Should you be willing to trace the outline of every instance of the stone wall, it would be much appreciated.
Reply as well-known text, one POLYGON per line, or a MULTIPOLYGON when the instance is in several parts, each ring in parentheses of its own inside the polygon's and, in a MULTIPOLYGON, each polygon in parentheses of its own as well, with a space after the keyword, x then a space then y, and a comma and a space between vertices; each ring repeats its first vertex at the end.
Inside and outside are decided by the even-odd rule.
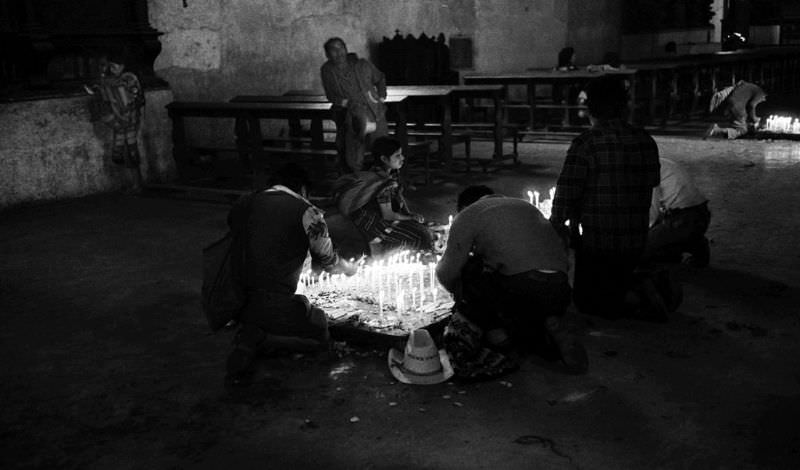
MULTIPOLYGON (((352 51, 368 58, 382 38, 396 34, 463 36, 473 38, 474 70, 478 72, 502 72, 554 66, 558 50, 570 43, 578 50, 579 63, 598 61, 602 53, 619 45, 619 0, 570 1, 562 0, 251 0, 148 0, 149 24, 161 33, 162 50, 155 64, 156 72, 170 84, 170 90, 147 91, 147 118, 142 142, 147 160, 144 169, 147 181, 164 181, 174 176, 169 135, 171 125, 163 106, 172 100, 227 100, 238 94, 279 94, 291 89, 322 90, 318 70, 325 59, 322 44, 329 36, 342 36, 352 51)), ((124 171, 107 161, 108 130, 89 121, 85 95, 45 100, 0 104, 0 186, 0 207, 35 201, 77 196, 121 189, 128 185, 124 171)), ((189 136, 218 141, 232 139, 232 124, 200 122, 188 129, 189 136)))
MULTIPOLYGON (((318 71, 325 59, 322 45, 328 37, 342 36, 352 53, 375 60, 371 53, 384 37, 393 37, 397 29, 400 34, 462 36, 473 38, 474 68, 468 72, 502 72, 554 66, 558 51, 566 44, 570 2, 566 0, 379 0, 191 0, 184 2, 169 0, 148 0, 150 25, 161 33, 162 51, 155 64, 156 72, 170 83, 177 100, 227 100, 239 94, 280 94, 293 89, 323 90, 318 71)), ((186 130, 191 139, 211 139, 219 143, 230 143, 233 138, 228 125, 198 123, 186 130)), ((269 132, 276 132, 276 123, 270 123, 269 132)))
POLYGON ((556 66, 558 51, 564 47, 567 37, 568 7, 572 2, 564 0, 476 0, 477 30, 475 34, 476 53, 475 62, 477 72, 508 72, 523 71, 527 68, 551 67, 556 66))
POLYGON ((672 29, 648 33, 622 35, 620 48, 622 60, 644 60, 654 58, 662 58, 671 56, 664 50, 667 43, 672 42, 676 43, 676 56, 695 54, 703 54, 721 51, 721 43, 712 41, 714 32, 710 26, 705 28, 672 29))
POLYGON ((240 0, 236 2, 221 0, 188 0, 185 8, 181 2, 169 0, 149 0, 150 25, 161 32, 162 52, 156 62, 157 73, 170 83, 177 99, 228 99, 237 94, 276 94, 291 89, 322 89, 318 70, 325 59, 322 44, 330 36, 340 36, 346 41, 351 51, 367 57, 383 37, 392 37, 397 29, 401 34, 462 35, 474 38, 475 72, 498 72, 553 65, 558 50, 566 44, 569 2, 562 0, 383 0, 240 0))
POLYGON ((620 53, 621 42, 622 12, 623 4, 622 0, 594 0, 590 1, 569 1, 569 16, 567 41, 576 51, 576 63, 580 65, 600 64, 606 52, 620 53))
MULTIPOLYGON (((0 176, 0 208, 34 202, 82 196, 95 193, 127 189, 133 184, 130 171, 112 163, 110 157, 111 132, 104 124, 90 122, 88 106, 89 99, 86 95, 8 103, 0 103, 0 176)), ((174 177, 175 171, 171 153, 171 125, 164 106, 172 100, 172 92, 163 90, 147 90, 145 111, 140 144, 143 160, 141 167, 143 177, 149 182, 168 181, 174 177)))
POLYGON ((328 0, 240 0, 233 2, 222 0, 188 0, 184 9, 181 2, 166 0, 149 0, 150 25, 161 32, 162 52, 155 64, 156 71, 171 84, 177 99, 214 99, 225 100, 237 94, 276 94, 291 89, 305 89, 322 90, 318 69, 325 60, 322 44, 328 37, 342 36, 351 52, 370 58, 370 51, 384 36, 392 37, 397 29, 402 34, 473 34, 475 29, 474 0, 449 0, 433 2, 426 0, 328 0))

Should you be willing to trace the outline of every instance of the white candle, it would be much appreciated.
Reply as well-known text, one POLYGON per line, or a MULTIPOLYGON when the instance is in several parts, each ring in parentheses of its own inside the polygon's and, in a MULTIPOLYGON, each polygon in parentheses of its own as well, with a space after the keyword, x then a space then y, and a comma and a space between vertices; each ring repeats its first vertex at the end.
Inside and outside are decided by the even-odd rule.
POLYGON ((397 313, 401 313, 403 309, 402 300, 402 291, 398 291, 396 295, 395 301, 397 313))
POLYGON ((418 271, 419 275, 419 290, 421 297, 420 302, 421 304, 424 297, 424 266, 418 271))
POLYGON ((395 272, 394 280, 395 290, 396 295, 401 296, 401 289, 402 287, 400 283, 400 279, 395 272))

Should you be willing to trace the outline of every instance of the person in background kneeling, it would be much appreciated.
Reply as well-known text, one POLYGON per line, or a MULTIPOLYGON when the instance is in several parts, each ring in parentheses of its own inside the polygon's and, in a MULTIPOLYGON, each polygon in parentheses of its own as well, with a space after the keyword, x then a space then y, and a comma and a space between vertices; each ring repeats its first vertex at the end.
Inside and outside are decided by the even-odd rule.
POLYGON ((662 321, 668 313, 647 281, 647 295, 640 295, 634 274, 646 244, 648 228, 648 217, 653 188, 659 184, 659 153, 657 143, 644 129, 631 126, 624 118, 627 113, 628 93, 622 78, 613 76, 603 76, 591 80, 586 88, 588 115, 593 126, 574 139, 568 150, 557 182, 550 221, 558 232, 569 234, 575 253, 573 300, 581 313, 612 318, 629 316, 662 321))
POLYGON ((709 112, 715 112, 719 107, 729 122, 721 126, 715 123, 707 130, 704 138, 720 135, 732 140, 752 133, 757 130, 761 120, 756 113, 757 106, 766 100, 767 94, 761 87, 754 83, 741 80, 734 85, 725 88, 713 94, 709 107, 709 112))

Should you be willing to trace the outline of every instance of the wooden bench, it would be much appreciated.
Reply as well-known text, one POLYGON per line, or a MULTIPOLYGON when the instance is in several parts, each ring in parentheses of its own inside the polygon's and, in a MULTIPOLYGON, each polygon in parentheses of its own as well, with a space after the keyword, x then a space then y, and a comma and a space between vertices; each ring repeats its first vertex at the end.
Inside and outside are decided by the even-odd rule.
POLYGON ((264 139, 261 134, 259 119, 332 119, 330 104, 324 103, 241 103, 219 102, 187 102, 175 101, 166 106, 173 123, 172 137, 173 143, 173 153, 180 175, 184 176, 191 162, 193 152, 202 151, 215 154, 222 151, 232 151, 237 153, 245 170, 252 173, 254 162, 263 168, 268 168, 271 156, 305 156, 329 158, 336 155, 336 151, 317 145, 290 147, 264 146, 264 139), (188 141, 186 134, 186 119, 191 117, 208 118, 223 118, 234 119, 237 124, 235 132, 235 147, 191 145, 188 141))
MULTIPOLYGON (((465 147, 465 152, 464 165, 467 172, 471 171, 472 160, 471 149, 471 143, 473 139, 478 138, 492 140, 494 137, 495 124, 483 122, 460 122, 450 124, 454 131, 453 135, 464 139, 465 147)), ((512 155, 515 160, 518 158, 518 146, 521 126, 514 124, 504 124, 502 127, 504 135, 511 138, 513 149, 512 155)), ((437 123, 424 123, 422 131, 416 130, 410 131, 409 134, 418 133, 423 135, 430 134, 437 136, 441 131, 441 125, 437 123)), ((487 166, 479 162, 485 171, 487 166)))
MULTIPOLYGON (((533 108, 539 110, 556 110, 563 111, 561 125, 564 127, 571 127, 571 120, 569 114, 571 110, 585 110, 589 109, 585 105, 565 104, 537 98, 537 100, 533 108)), ((531 105, 526 103, 513 103, 511 104, 503 104, 503 109, 520 109, 530 112, 531 105)), ((492 105, 473 105, 474 108, 490 108, 492 105)))
MULTIPOLYGON (((416 139, 417 141, 422 140, 429 141, 433 140, 437 141, 440 150, 442 146, 442 133, 434 130, 420 130, 412 129, 407 132, 408 137, 416 139)), ((471 143, 472 137, 469 133, 463 132, 451 132, 451 138, 453 144, 463 143, 465 147, 465 156, 466 160, 469 160, 471 153, 471 143)), ((409 140, 410 145, 413 141, 409 140)))

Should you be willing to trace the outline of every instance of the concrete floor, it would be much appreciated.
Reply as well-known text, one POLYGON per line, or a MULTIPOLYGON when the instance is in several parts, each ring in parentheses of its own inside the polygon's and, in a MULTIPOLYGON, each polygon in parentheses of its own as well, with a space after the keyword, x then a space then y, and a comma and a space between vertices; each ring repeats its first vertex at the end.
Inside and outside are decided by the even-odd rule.
MULTIPOLYGON (((246 391, 230 395, 223 387, 224 364, 232 333, 209 334, 200 309, 200 249, 224 232, 225 205, 114 194, 6 211, 0 224, 0 465, 4 468, 306 468, 713 469, 798 468, 800 464, 800 283, 798 237, 800 226, 800 144, 789 142, 738 141, 734 142, 665 137, 657 139, 662 155, 686 163, 711 201, 712 262, 705 270, 680 269, 686 300, 666 325, 571 316, 591 355, 588 375, 566 376, 557 366, 533 356, 503 382, 409 386, 395 383, 386 366, 386 351, 354 347, 318 357, 289 357, 264 360, 260 365, 259 382, 246 391)), ((523 144, 521 166, 492 173, 457 174, 409 194, 412 203, 427 216, 445 221, 463 184, 486 183, 511 196, 523 197, 528 188, 544 192, 555 183, 567 144, 523 144)), ((329 221, 336 241, 347 255, 359 249, 351 227, 337 215, 329 221)))

